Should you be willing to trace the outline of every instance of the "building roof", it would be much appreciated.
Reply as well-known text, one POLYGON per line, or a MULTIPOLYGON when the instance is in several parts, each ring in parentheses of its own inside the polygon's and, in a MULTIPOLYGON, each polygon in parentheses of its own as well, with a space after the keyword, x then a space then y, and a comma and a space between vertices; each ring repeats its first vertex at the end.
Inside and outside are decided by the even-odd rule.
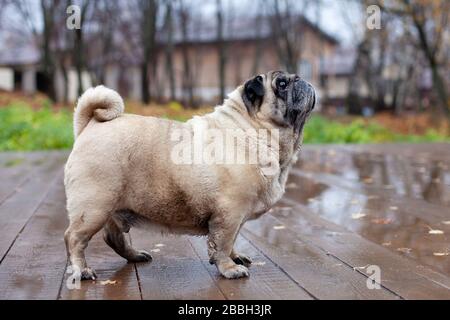
MULTIPOLYGON (((224 23, 223 37, 225 41, 232 41, 253 40, 270 37, 272 33, 272 16, 262 16, 260 17, 236 17, 230 21, 224 23)), ((209 43, 217 41, 217 23, 216 19, 196 21, 196 23, 191 23, 187 26, 179 25, 174 29, 174 42, 178 44, 183 43, 182 28, 188 28, 187 33, 187 42, 192 43, 209 43)), ((304 16, 298 16, 299 28, 306 27, 313 31, 326 40, 335 44, 340 43, 337 39, 320 28, 304 16)), ((161 40, 164 40, 164 33, 161 33, 161 40)))
POLYGON ((6 41, 1 45, 0 56, 0 66, 30 65, 39 63, 40 59, 40 52, 38 48, 32 43, 15 43, 6 41))

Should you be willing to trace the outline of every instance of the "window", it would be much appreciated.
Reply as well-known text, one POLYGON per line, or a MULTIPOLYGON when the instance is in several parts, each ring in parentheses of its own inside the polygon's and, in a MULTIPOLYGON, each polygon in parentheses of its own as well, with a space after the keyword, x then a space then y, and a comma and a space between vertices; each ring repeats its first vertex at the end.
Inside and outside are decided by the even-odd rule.
POLYGON ((299 68, 298 72, 301 78, 302 78, 307 81, 311 81, 312 79, 312 65, 308 60, 304 59, 303 58, 299 64, 299 68))

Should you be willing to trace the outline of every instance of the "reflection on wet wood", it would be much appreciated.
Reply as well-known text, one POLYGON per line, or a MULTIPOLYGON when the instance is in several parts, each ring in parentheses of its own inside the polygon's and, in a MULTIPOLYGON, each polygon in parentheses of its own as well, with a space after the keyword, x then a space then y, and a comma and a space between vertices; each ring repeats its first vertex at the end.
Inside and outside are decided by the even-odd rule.
POLYGON ((63 237, 67 222, 62 174, 62 168, 68 152, 0 153, 0 259, 0 299, 433 299, 450 299, 450 146, 446 144, 418 144, 390 145, 325 146, 305 146, 297 164, 288 180, 286 195, 275 208, 258 220, 249 222, 243 228, 236 244, 238 250, 252 257, 254 262, 249 279, 225 280, 208 261, 205 239, 185 236, 162 236, 146 230, 133 230, 129 236, 134 246, 152 252, 152 263, 128 264, 105 244, 100 233, 93 238, 86 252, 87 260, 97 271, 98 279, 81 283, 80 290, 70 290, 66 284, 69 274, 65 274, 67 262, 63 237), (380 289, 368 289, 369 265, 379 266, 381 273, 380 289))

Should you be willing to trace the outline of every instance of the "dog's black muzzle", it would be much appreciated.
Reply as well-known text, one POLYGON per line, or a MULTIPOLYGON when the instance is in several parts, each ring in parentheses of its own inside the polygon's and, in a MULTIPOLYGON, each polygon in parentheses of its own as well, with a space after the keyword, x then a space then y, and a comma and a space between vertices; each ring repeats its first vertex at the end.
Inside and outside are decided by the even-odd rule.
POLYGON ((314 107, 316 102, 315 91, 312 85, 302 79, 298 75, 293 75, 293 82, 288 93, 287 102, 287 114, 288 120, 293 126, 296 132, 300 132, 302 129, 307 117, 314 107))

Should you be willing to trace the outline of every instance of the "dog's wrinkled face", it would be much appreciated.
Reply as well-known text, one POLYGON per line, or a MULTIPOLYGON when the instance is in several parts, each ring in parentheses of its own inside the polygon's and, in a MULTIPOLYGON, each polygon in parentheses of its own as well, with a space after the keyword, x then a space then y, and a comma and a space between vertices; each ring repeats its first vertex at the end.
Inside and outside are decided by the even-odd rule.
POLYGON ((291 74, 281 71, 271 71, 266 74, 259 75, 247 81, 244 85, 242 96, 245 105, 250 115, 262 121, 267 121, 272 123, 279 127, 283 127, 292 128, 295 133, 300 133, 308 116, 314 107, 315 103, 315 92, 313 87, 307 82, 303 80, 296 74, 291 74))

